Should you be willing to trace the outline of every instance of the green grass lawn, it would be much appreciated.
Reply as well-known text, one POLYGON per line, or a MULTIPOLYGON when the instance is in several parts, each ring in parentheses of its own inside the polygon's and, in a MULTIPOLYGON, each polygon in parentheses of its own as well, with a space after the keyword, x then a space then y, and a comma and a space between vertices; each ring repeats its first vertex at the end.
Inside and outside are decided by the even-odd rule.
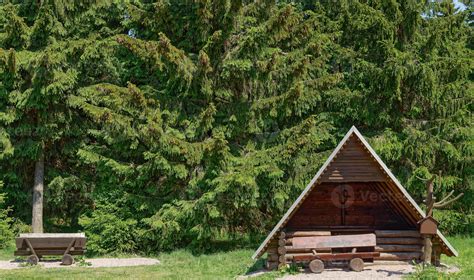
POLYGON ((409 278, 414 279, 421 279, 425 280, 438 279, 474 279, 474 237, 461 237, 456 236, 454 237, 450 237, 448 238, 450 242, 459 253, 459 257, 447 257, 443 255, 442 256, 441 262, 450 265, 454 265, 462 270, 458 273, 453 273, 449 274, 441 273, 437 272, 434 268, 425 270, 426 271, 420 271, 410 276, 409 278))
POLYGON ((1 250, 0 251, 0 260, 11 260, 13 257, 14 248, 13 246, 15 245, 11 244, 13 245, 5 249, 1 250))
MULTIPOLYGON (((246 249, 241 249, 233 251, 195 256, 189 251, 181 250, 170 253, 160 254, 157 258, 161 261, 161 265, 150 266, 115 268, 90 268, 86 267, 70 268, 47 269, 39 267, 14 270, 0 270, 0 279, 97 279, 234 279, 239 275, 261 268, 263 264, 261 260, 256 263, 250 258, 254 250, 246 249)), ((455 265, 462 269, 460 273, 447 275, 437 273, 433 270, 413 275, 409 278, 416 279, 474 279, 474 238, 456 237, 448 238, 461 255, 457 258, 443 258, 442 262, 455 265)), ((0 250, 0 259, 5 260, 12 259, 14 249, 0 250)), ((283 274, 280 272, 272 272, 252 279, 273 279, 283 274)))
MULTIPOLYGON (((63 279, 67 276, 68 279, 232 279, 239 275, 245 274, 249 269, 255 265, 250 257, 254 251, 245 249, 228 252, 196 256, 188 251, 181 250, 170 253, 161 254, 157 257, 162 263, 154 266, 126 267, 118 268, 91 268, 87 267, 69 268, 46 269, 41 267, 35 268, 28 268, 17 270, 0 270, 0 279, 63 279)), ((2 259, 12 259, 11 251, 9 252, 3 251, 0 255, 2 259)))

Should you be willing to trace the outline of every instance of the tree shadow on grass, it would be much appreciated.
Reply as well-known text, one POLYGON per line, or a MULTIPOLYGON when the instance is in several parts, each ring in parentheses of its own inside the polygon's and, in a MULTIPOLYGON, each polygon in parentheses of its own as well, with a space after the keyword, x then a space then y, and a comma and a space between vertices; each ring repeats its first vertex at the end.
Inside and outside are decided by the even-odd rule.
POLYGON ((245 274, 247 275, 262 271, 267 271, 265 268, 265 260, 262 258, 261 258, 254 262, 252 266, 248 268, 245 274))

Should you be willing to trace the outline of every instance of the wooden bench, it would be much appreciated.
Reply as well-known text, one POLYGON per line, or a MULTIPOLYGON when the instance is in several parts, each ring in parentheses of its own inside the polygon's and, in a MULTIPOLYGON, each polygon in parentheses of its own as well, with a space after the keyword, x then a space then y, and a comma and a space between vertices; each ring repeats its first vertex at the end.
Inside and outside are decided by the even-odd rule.
POLYGON ((309 261, 309 269, 315 273, 323 272, 325 263, 335 261, 348 261, 349 267, 355 271, 362 271, 364 266, 364 260, 369 261, 373 261, 374 257, 378 257, 380 253, 374 251, 376 244, 376 238, 375 234, 359 234, 357 235, 320 236, 304 237, 294 237, 292 242, 294 248, 299 248, 313 251, 309 254, 297 254, 292 257, 293 262, 298 262, 309 261), (329 251, 329 253, 322 253, 317 251, 329 251))
POLYGON ((83 255, 86 251, 86 238, 84 233, 29 233, 27 234, 21 234, 16 240, 16 247, 17 249, 14 253, 15 256, 28 256, 27 261, 32 264, 36 265, 43 255, 62 255, 62 265, 70 265, 74 263, 74 259, 71 255, 83 255))

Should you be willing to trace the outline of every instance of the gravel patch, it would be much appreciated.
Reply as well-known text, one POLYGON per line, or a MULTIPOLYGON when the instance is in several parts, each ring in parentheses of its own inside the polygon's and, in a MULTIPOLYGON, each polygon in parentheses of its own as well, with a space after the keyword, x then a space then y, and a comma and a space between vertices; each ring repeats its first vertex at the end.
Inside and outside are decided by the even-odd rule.
POLYGON ((402 279, 402 277, 409 274, 414 271, 413 266, 409 264, 399 265, 393 265, 378 264, 374 265, 366 265, 363 271, 359 272, 352 271, 346 268, 329 268, 325 269, 322 273, 318 274, 307 272, 295 275, 287 275, 279 279, 283 280, 292 280, 315 279, 348 279, 355 280, 378 279, 402 279))
POLYGON ((402 279, 402 277, 415 271, 413 265, 404 263, 406 264, 365 264, 364 270, 360 272, 355 272, 345 268, 326 268, 322 273, 318 274, 307 272, 295 275, 287 275, 279 279, 282 280, 299 280, 322 279, 344 279, 357 280, 380 279, 402 279))
MULTIPOLYGON (((117 267, 140 266, 145 266, 161 264, 159 260, 150 258, 95 258, 93 259, 86 259, 85 262, 91 264, 88 266, 82 266, 87 268, 110 267, 117 267)), ((68 266, 61 265, 61 260, 48 260, 44 261, 39 261, 38 266, 46 268, 59 268, 78 267, 78 263, 68 266)), ((0 261, 0 269, 19 269, 27 267, 25 261, 0 261)))

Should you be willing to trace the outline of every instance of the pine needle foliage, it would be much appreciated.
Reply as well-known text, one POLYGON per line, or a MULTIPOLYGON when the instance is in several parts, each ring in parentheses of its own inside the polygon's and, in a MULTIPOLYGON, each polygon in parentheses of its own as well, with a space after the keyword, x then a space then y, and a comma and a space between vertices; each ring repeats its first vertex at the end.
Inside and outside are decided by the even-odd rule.
POLYGON ((0 5, 0 165, 9 205, 14 206, 14 215, 28 222, 34 161, 43 153, 46 164, 46 206, 47 226, 50 230, 85 229, 91 237, 91 250, 97 253, 163 250, 192 245, 207 249, 218 238, 267 232, 313 176, 341 137, 353 124, 359 127, 419 203, 423 199, 422 179, 441 170, 439 196, 452 190, 467 193, 453 208, 472 216, 473 90, 472 10, 455 10, 453 2, 387 1, 137 1, 11 1, 0 5))

